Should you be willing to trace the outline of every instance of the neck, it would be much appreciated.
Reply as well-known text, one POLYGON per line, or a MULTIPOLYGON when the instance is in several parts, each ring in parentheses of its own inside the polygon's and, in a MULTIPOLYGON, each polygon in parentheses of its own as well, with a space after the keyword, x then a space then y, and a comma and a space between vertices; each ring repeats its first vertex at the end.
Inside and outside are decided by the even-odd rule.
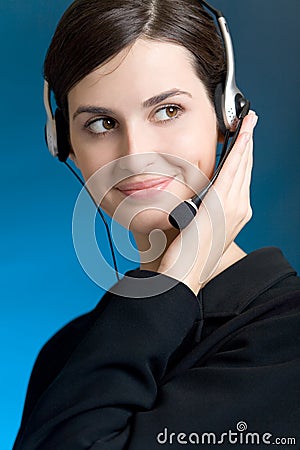
POLYGON ((243 258, 248 254, 233 241, 222 256, 218 265, 216 269, 212 275, 206 282, 204 285, 208 283, 209 281, 234 264, 243 258))
POLYGON ((164 255, 173 241, 178 235, 179 231, 175 229, 171 229, 165 231, 159 230, 155 230, 148 235, 138 233, 134 233, 135 240, 139 253, 141 262, 140 267, 142 270, 157 271, 160 265, 162 259, 164 255))

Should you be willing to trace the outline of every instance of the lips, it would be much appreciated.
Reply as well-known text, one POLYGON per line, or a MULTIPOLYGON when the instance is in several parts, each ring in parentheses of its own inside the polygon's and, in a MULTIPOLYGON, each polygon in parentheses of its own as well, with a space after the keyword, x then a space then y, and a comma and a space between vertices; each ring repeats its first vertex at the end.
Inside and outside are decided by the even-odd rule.
POLYGON ((144 196, 148 196, 154 194, 158 191, 164 190, 170 183, 173 179, 164 177, 163 178, 159 178, 135 182, 121 184, 116 188, 126 196, 134 195, 139 197, 144 196))

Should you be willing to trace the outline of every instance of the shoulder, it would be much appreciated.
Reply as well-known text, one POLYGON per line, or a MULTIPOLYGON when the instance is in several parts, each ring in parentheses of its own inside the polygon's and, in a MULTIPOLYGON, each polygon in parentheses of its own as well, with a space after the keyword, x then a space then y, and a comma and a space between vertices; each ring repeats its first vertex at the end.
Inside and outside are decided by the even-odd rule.
POLYGON ((295 273, 280 279, 274 284, 268 287, 258 296, 254 300, 247 308, 247 310, 252 309, 266 309, 266 314, 272 316, 284 316, 290 314, 300 314, 300 277, 295 273))
POLYGON ((229 346, 237 348, 242 352, 242 360, 254 365, 264 367, 270 367, 275 366, 279 369, 278 365, 285 364, 289 370, 300 372, 300 366, 299 362, 300 352, 300 278, 296 276, 292 276, 265 290, 267 291, 254 300, 240 316, 247 318, 242 327, 234 332, 228 342, 229 346))
POLYGON ((44 345, 41 349, 38 354, 31 373, 26 396, 22 420, 22 424, 26 422, 34 407, 39 399, 48 388, 64 366, 87 332, 93 321, 94 313, 88 313, 74 319, 64 326, 51 337, 44 345))

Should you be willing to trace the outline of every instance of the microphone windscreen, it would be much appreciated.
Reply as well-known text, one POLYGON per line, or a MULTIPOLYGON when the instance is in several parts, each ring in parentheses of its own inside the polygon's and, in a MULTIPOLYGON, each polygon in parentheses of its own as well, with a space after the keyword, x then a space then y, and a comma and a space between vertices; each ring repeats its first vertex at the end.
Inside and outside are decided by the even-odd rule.
POLYGON ((196 206, 187 201, 181 203, 176 207, 173 210, 169 215, 169 221, 173 227, 177 229, 182 230, 188 226, 195 216, 197 212, 197 210, 196 206))

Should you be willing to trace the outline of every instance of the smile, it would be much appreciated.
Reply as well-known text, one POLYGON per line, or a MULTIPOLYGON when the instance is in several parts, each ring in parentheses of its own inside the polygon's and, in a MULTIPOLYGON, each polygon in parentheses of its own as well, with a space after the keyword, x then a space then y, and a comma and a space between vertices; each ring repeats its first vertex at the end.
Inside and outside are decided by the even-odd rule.
POLYGON ((164 177, 164 178, 155 179, 138 182, 128 183, 118 186, 117 188, 120 192, 126 196, 133 196, 136 198, 147 198, 159 194, 159 192, 164 190, 171 183, 173 179, 164 177))

